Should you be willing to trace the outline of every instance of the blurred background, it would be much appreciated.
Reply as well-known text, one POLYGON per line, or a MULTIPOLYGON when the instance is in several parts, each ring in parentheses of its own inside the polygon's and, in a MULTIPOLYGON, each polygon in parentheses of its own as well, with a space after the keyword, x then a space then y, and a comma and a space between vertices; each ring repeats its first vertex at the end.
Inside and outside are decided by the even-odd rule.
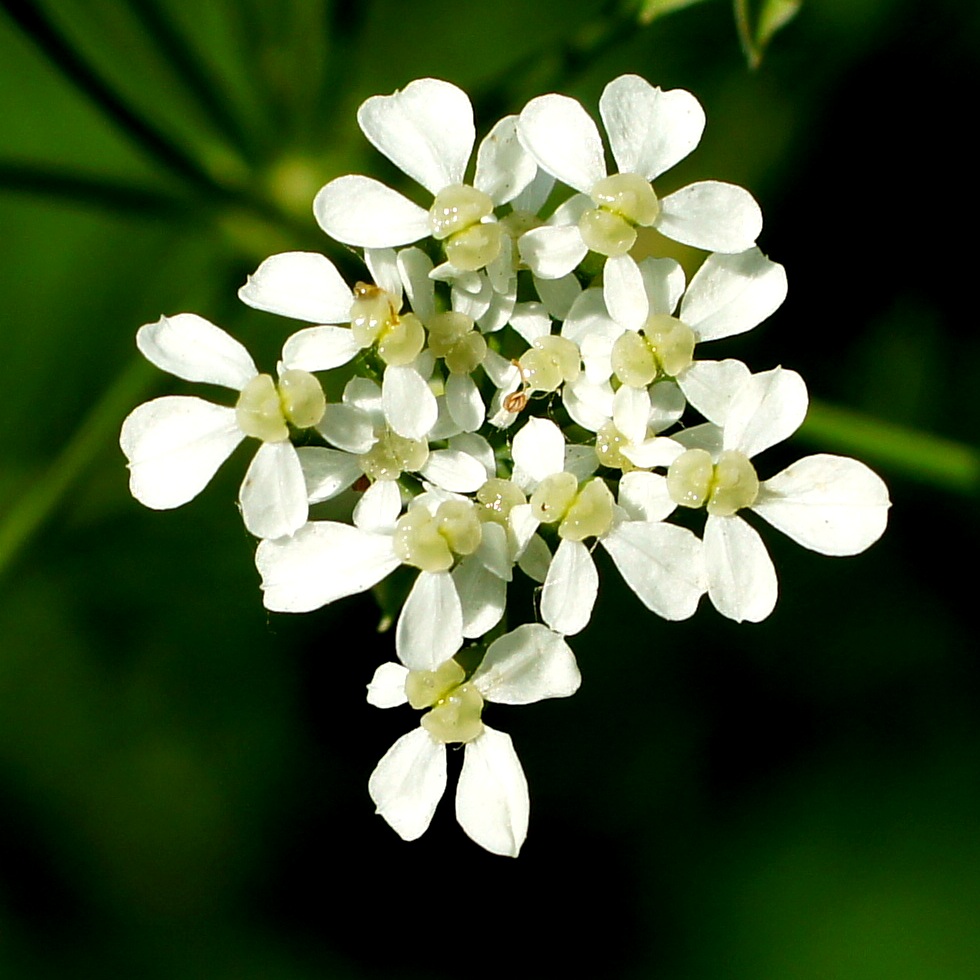
POLYGON ((980 665, 975 646, 980 355, 968 229, 977 209, 968 133, 976 128, 980 12, 959 0, 807 0, 751 69, 729 2, 706 0, 641 22, 637 5, 570 0, 451 5, 444 0, 307 0, 65 0, 0 4, 0 470, 0 977, 282 978, 582 975, 690 980, 955 980, 980 976, 980 665), (366 778, 411 718, 367 706, 363 687, 392 649, 370 594, 297 618, 263 611, 249 539, 234 506, 248 451, 240 451, 199 498, 177 512, 151 513, 131 499, 117 437, 122 417, 147 397, 188 388, 139 362, 134 330, 164 313, 196 311, 230 330, 268 366, 293 325, 242 307, 234 292, 263 257, 278 250, 332 248, 311 219, 312 194, 331 177, 350 171, 397 179, 355 127, 357 104, 427 74, 452 80, 473 95, 481 132, 536 94, 561 89, 594 110, 603 85, 624 71, 697 94, 709 120, 700 148, 657 187, 662 194, 697 178, 727 179, 751 189, 766 214, 760 247, 789 271, 789 300, 766 324, 711 351, 802 372, 815 402, 810 422, 790 444, 759 461, 761 477, 813 450, 860 455, 888 480, 894 504, 886 537, 859 558, 823 558, 767 533, 783 594, 765 624, 735 626, 705 603, 691 622, 664 624, 606 573, 594 622, 574 643, 585 683, 574 699, 493 711, 492 724, 512 734, 532 788, 531 833, 517 862, 485 854, 457 828, 448 797, 422 840, 404 844, 373 811, 366 778))

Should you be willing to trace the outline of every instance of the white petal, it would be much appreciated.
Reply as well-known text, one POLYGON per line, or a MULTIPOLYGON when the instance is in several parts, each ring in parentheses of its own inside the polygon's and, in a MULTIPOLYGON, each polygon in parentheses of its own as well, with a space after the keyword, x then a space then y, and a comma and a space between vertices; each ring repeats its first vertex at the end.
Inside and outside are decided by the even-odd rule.
POLYGON ((358 110, 357 117, 362 130, 370 142, 399 168, 435 195, 443 188, 463 182, 464 174, 475 139, 473 112, 468 96, 454 84, 433 78, 423 78, 411 82, 405 88, 387 96, 375 96, 366 100, 358 110))
POLYGON ((752 508, 771 524, 808 549, 827 555, 852 555, 863 551, 878 539, 885 529, 890 502, 886 485, 869 467, 854 459, 824 454, 818 454, 801 459, 761 485, 759 497, 752 508))
POLYGON ((620 172, 637 174, 652 180, 686 157, 699 143, 705 124, 705 114, 698 100, 689 92, 679 89, 663 91, 637 75, 624 75, 608 83, 600 99, 600 110, 612 151, 620 172))
POLYGON ((686 279, 683 269, 675 259, 649 257, 638 263, 643 279, 651 314, 673 314, 684 291, 686 279))
POLYGON ((565 225, 561 226, 542 226, 525 233, 518 241, 518 248, 521 259, 531 270, 536 277, 544 279, 558 279, 569 275, 587 255, 588 251, 577 225, 565 225))
POLYGON ((688 186, 660 200, 661 210, 654 227, 667 237, 679 242, 709 251, 720 252, 741 252, 753 246, 762 228, 762 215, 759 206, 748 191, 735 185, 714 181, 703 181, 688 186))
POLYGON ((367 687, 367 702, 373 706, 381 708, 395 707, 407 703, 407 697, 405 691, 405 683, 409 672, 407 668, 400 664, 392 662, 380 664, 367 687))
POLYGON ((373 483, 361 496, 353 511, 352 519, 355 526, 364 531, 384 533, 392 533, 401 511, 401 492, 396 480, 384 480, 373 483))
POLYGON ((613 402, 613 414, 612 419, 616 427, 629 443, 638 444, 645 439, 647 432, 647 423, 650 413, 650 397, 647 390, 623 386, 615 394, 613 402))
POLYGON ((287 440, 282 442, 262 444, 251 462, 241 487, 239 498, 244 523, 249 532, 260 538, 278 538, 292 534, 306 522, 308 514, 306 485, 300 461, 294 446, 287 440))
POLYGON ((457 786, 456 813, 459 824, 472 840, 492 853, 516 858, 526 837, 529 817, 529 798, 526 778, 509 736, 485 726, 483 733, 465 746, 464 761, 457 786))
POLYGON ((556 94, 549 94, 531 100, 520 114, 518 129, 522 142, 541 167, 560 181, 581 192, 588 193, 597 181, 606 176, 603 146, 597 127, 582 105, 573 98, 556 94))
POLYGON ((668 467, 685 451, 685 447, 670 437, 654 437, 637 444, 621 447, 622 454, 639 468, 650 469, 657 467, 668 467))
POLYGON ((669 494, 665 477, 644 471, 634 471, 623 475, 620 481, 617 502, 627 513, 632 521, 656 522, 663 520, 671 514, 676 506, 669 494))
POLYGON ((787 296, 787 282, 784 266, 770 261, 757 247, 735 254, 713 254, 708 256, 691 281, 681 305, 680 318, 693 329, 700 342, 736 335, 756 326, 777 310, 787 296))
POLYGON ((557 279, 534 279, 534 286, 537 293, 549 314, 557 320, 565 320, 578 297, 582 292, 582 287, 576 276, 569 274, 557 279))
POLYGON ((314 326, 299 331, 288 338, 283 347, 282 360, 285 367, 291 369, 299 369, 309 372, 325 371, 348 363, 356 356, 360 349, 350 328, 334 326, 314 326))
POLYGON ((494 449, 484 437, 474 433, 467 432, 455 436, 449 440, 449 448, 463 452, 478 460, 484 468, 487 480, 496 475, 496 459, 494 449))
POLYGON ((648 420, 648 425, 651 430, 658 433, 668 428, 680 419, 686 407, 687 403, 683 393, 675 382, 669 381, 659 381, 650 388, 650 416, 648 420))
POLYGON ((382 385, 382 397, 385 416, 392 430, 403 437, 413 439, 425 439, 438 419, 438 406, 434 395, 425 380, 413 366, 388 366, 385 372, 382 385))
POLYGON ((482 636, 501 621, 506 605, 506 593, 507 583, 487 569, 476 557, 469 557, 458 564, 452 575, 461 604, 463 620, 462 632, 464 637, 471 638, 482 636))
POLYGON ((639 330, 645 323, 650 313, 643 275, 632 256, 624 255, 607 259, 604 267, 603 280, 603 295, 606 307, 614 320, 623 327, 632 330, 639 330))
POLYGON ((703 449, 716 459, 724 449, 723 442, 723 430, 712 423, 706 423, 679 430, 673 435, 674 439, 688 449, 703 449))
POLYGON ((738 450, 751 457, 787 438, 800 427, 805 417, 808 404, 807 390, 802 378, 796 372, 780 368, 754 374, 738 390, 732 400, 724 428, 724 445, 726 449, 738 450))
POLYGON ((482 141, 478 150, 474 186, 490 196, 496 206, 510 202, 533 181, 538 171, 536 163, 520 143, 517 133, 517 116, 509 115, 500 120, 482 141))
POLYGON ((403 606, 396 628, 396 649, 399 659, 411 670, 435 670, 458 651, 463 641, 461 604, 450 572, 422 572, 419 575, 403 606))
POLYGON ((511 325, 528 344, 532 344, 535 340, 550 334, 551 330, 551 319, 544 305, 536 302, 523 302, 515 305, 514 311, 510 321, 511 325))
POLYGON ((707 591, 701 542, 690 530, 670 524, 626 521, 619 524, 601 540, 627 584, 647 608, 668 620, 682 620, 694 615, 700 598, 707 591))
POLYGON ((400 250, 397 254, 397 263, 399 274, 411 308, 422 321, 426 322, 435 313, 434 298, 434 285, 429 275, 433 268, 432 260, 418 247, 400 250))
POLYGON ((581 677, 574 655, 562 636, 539 624, 524 624, 494 641, 489 647, 482 662, 470 679, 486 699, 497 703, 520 705, 532 703, 545 699, 570 696, 579 689, 581 677))
POLYGON ((468 454, 457 450, 447 449, 432 451, 420 472, 423 477, 440 488, 458 493, 475 493, 487 480, 486 470, 480 462, 468 454))
POLYGON ((537 215, 549 196, 554 186, 554 177, 539 168, 533 180, 511 203, 514 210, 522 210, 537 215))
POLYGON ((574 382, 566 382, 562 390, 562 403, 572 420, 586 429, 595 432, 611 418, 613 412, 614 396, 612 389, 608 382, 593 384, 586 375, 582 374, 574 382))
POLYGON ((318 253, 304 252, 288 252, 273 255, 265 259, 238 292, 239 299, 253 308, 315 324, 333 324, 349 322, 352 299, 352 291, 330 260, 318 253))
POLYGON ((141 353, 157 367, 187 381, 209 383, 240 391, 258 372, 252 359, 244 347, 222 329, 195 314, 179 314, 172 317, 163 316, 155 323, 143 325, 137 332, 136 343, 141 353))
POLYGON ((564 465, 565 441, 561 431, 555 423, 546 419, 531 417, 513 438, 511 453, 514 464, 513 481, 525 489, 532 489, 548 476, 561 471, 564 465))
POLYGON ((129 462, 131 492, 138 501, 153 509, 171 509, 190 501, 206 486, 218 468, 245 437, 237 425, 234 409, 218 406, 198 398, 182 396, 167 396, 140 405, 124 421, 120 437, 120 445, 129 462))
POLYGON ((552 560, 542 592, 540 609, 543 620, 554 630, 565 635, 573 635, 581 631, 589 622, 598 590, 598 573, 588 548, 583 543, 563 539, 559 545, 552 560))
POLYGON ((261 576, 265 608, 281 612, 308 612, 344 597, 360 593, 374 586, 402 563, 394 554, 391 535, 370 533, 348 525, 334 522, 312 522, 305 525, 291 537, 260 542, 256 555, 256 565, 261 576))
POLYGON ((739 390, 750 378, 751 372, 742 362, 732 359, 721 361, 696 361, 678 375, 677 382, 690 404, 707 419, 719 426, 723 426, 728 416, 733 399, 739 390))
POLYGON ((491 333, 502 329, 509 321, 516 304, 517 286, 516 276, 509 279, 506 290, 500 290, 494 285, 487 310, 484 314, 477 318, 477 323, 482 333, 491 333))
POLYGON ((401 298, 403 290, 402 281, 397 262, 396 253, 392 247, 384 248, 369 248, 364 250, 364 261, 370 276, 370 281, 397 299, 401 298))
POLYGON ((451 295, 452 309, 456 312, 463 313, 475 320, 479 320, 487 314, 494 299, 495 294, 489 279, 484 275, 466 273, 463 278, 453 280, 451 295))
POLYGON ((485 419, 486 411, 479 389, 470 375, 450 373, 445 384, 446 403, 450 414, 459 427, 466 432, 474 432, 479 429, 485 419))
POLYGON ((368 789, 377 811, 403 840, 410 841, 419 838, 429 826, 436 807, 444 792, 447 779, 445 746, 435 742, 426 730, 420 727, 398 739, 379 762, 369 779, 368 789))
POLYGON ((323 447, 300 447, 297 451, 304 477, 308 502, 312 504, 331 499, 348 488, 361 476, 362 472, 355 456, 349 453, 323 447))
POLYGON ((545 541, 538 534, 531 536, 518 561, 519 567, 532 580, 542 584, 546 581, 552 558, 551 554, 545 541))
POLYGON ((723 615, 738 622, 744 621, 759 622, 771 613, 776 603, 778 588, 775 570, 761 537, 752 527, 739 517, 717 517, 708 515, 704 533, 704 557, 708 580, 708 594, 715 608, 723 615))
POLYGON ((377 440, 375 433, 375 424, 370 414, 349 404, 327 403, 322 420, 315 426, 326 440, 340 449, 353 454, 362 454, 368 452, 377 440))
POLYGON ((315 217, 322 230, 336 240, 346 244, 371 248, 381 248, 412 243, 430 234, 428 212, 412 202, 396 191, 373 179, 359 175, 347 175, 335 179, 323 187, 314 198, 313 208, 315 217))

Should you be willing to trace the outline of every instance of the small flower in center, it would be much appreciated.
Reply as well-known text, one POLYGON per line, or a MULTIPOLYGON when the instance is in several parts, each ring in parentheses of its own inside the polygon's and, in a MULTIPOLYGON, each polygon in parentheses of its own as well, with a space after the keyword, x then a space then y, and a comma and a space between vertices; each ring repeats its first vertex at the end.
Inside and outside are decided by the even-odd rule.
POLYGON ((710 454, 703 449, 691 449, 679 456, 671 465, 667 474, 667 489, 672 500, 678 505, 693 508, 705 506, 710 515, 727 517, 734 515, 738 510, 752 505, 758 497, 759 481, 754 467, 747 456, 735 450, 725 450, 714 463, 710 454))
POLYGON ((448 261, 459 270, 476 271, 491 263, 501 251, 502 232, 498 222, 483 220, 492 217, 494 204, 489 195, 469 185, 457 184, 445 188, 437 194, 429 212, 429 225, 434 238, 444 242, 448 261))
POLYGON ((301 429, 310 428, 321 420, 325 412, 326 402, 320 382, 310 373, 296 368, 281 372, 278 383, 268 374, 255 375, 243 388, 236 405, 236 422, 244 433, 268 443, 285 442, 289 437, 289 424, 301 429))
POLYGON ((585 211, 579 220, 579 229, 585 244, 591 250, 607 256, 625 255, 636 241, 636 226, 651 226, 659 215, 660 205, 651 184, 641 176, 634 173, 620 173, 602 178, 594 184, 589 194, 597 207, 585 211))

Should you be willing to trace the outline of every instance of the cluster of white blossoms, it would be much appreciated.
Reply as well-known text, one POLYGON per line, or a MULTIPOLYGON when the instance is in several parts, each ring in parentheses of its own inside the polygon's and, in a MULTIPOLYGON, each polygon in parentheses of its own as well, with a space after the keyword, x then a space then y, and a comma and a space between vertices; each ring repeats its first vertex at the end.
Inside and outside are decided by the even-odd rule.
POLYGON ((599 104, 613 167, 598 126, 578 101, 558 94, 543 95, 490 128, 469 165, 477 134, 469 97, 449 82, 425 78, 362 104, 357 119, 367 140, 422 188, 424 205, 365 175, 338 176, 319 191, 312 207, 322 231, 363 258, 362 280, 349 284, 322 254, 292 251, 266 258, 238 293, 244 304, 308 324, 286 339, 275 375, 259 372, 246 350, 224 331, 193 313, 165 317, 138 330, 137 346, 150 362, 184 380, 231 388, 238 398, 227 407, 184 394, 159 398, 134 409, 121 429, 134 497, 151 508, 175 508, 196 496, 243 438, 258 440, 238 498, 245 526, 259 540, 256 561, 268 610, 303 613, 371 588, 404 565, 417 575, 396 617, 394 662, 379 665, 367 690, 371 705, 421 710, 420 724, 395 742, 368 780, 377 810, 404 840, 423 834, 446 787, 446 745, 466 746, 455 798, 458 821, 471 839, 496 854, 517 855, 528 826, 528 786, 510 738, 483 722, 485 703, 524 704, 575 693, 581 677, 567 639, 587 627, 600 584, 593 551, 598 543, 641 604, 668 621, 692 617, 704 594, 723 617, 754 623, 770 615, 777 598, 776 570, 747 511, 822 555, 852 555, 869 547, 884 531, 889 501, 885 484, 860 461, 824 454, 805 457, 769 479, 759 479, 754 458, 798 429, 808 408, 801 376, 780 366, 757 374, 738 360, 705 360, 702 344, 746 332, 771 315, 787 295, 784 269, 756 248, 762 213, 749 192, 731 184, 703 180, 661 197, 655 185, 699 143, 705 116, 695 96, 626 74, 607 85, 599 104), (691 281, 672 257, 636 257, 646 229, 707 253, 691 281), (515 576, 527 576, 538 593, 534 622, 508 622, 508 590, 515 576), (677 508, 704 509, 703 534, 668 520, 677 508), (334 520, 311 518, 311 507, 329 499, 334 520))

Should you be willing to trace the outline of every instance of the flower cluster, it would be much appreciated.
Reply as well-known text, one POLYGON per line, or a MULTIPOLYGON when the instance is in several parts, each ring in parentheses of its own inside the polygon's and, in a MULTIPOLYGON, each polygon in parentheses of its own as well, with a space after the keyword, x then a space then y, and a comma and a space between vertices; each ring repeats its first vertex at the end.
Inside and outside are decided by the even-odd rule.
POLYGON ((884 530, 890 500, 883 482, 860 461, 824 454, 805 457, 769 479, 759 479, 754 458, 796 431, 807 410, 807 391, 799 374, 779 367, 756 374, 738 360, 708 360, 701 345, 748 331, 775 312, 787 294, 785 271, 757 248, 762 212, 746 189, 716 181, 697 182, 661 197, 659 178, 697 146, 705 118, 695 96, 626 74, 607 85, 598 105, 614 167, 608 167, 601 130, 578 101, 546 94, 496 124, 477 147, 472 105, 457 86, 428 77, 362 104, 357 119, 367 140, 422 188, 424 205, 365 175, 338 176, 319 191, 312 207, 321 229, 363 259, 362 280, 349 284, 324 255, 293 251, 266 258, 238 293, 244 304, 308 324, 286 339, 275 375, 260 372, 241 344, 195 314, 180 314, 140 328, 136 344, 149 361, 182 379, 230 388, 238 394, 233 408, 182 395, 157 398, 131 412, 120 435, 135 498, 152 508, 174 508, 194 498, 243 438, 258 440, 238 498, 246 528, 260 540, 255 557, 268 610, 303 613, 371 588, 403 566, 416 575, 396 618, 395 661, 378 666, 367 692, 371 705, 422 710, 421 724, 393 744, 368 781, 379 814, 407 841, 424 833, 446 785, 446 745, 466 746, 455 802, 459 823, 472 839, 493 853, 517 855, 528 827, 528 786, 509 737, 483 723, 484 703, 524 704, 575 693, 581 678, 567 639, 588 626, 600 582, 592 551, 598 543, 642 605, 668 621, 692 617, 704 594, 719 613, 736 621, 762 621, 777 602, 777 576, 760 534, 743 515, 749 510, 805 547, 827 555, 852 555, 868 547, 884 530), (674 258, 649 255, 650 230, 707 253, 690 282, 674 258), (507 593, 518 576, 540 591, 536 622, 508 622, 507 593), (701 535, 669 519, 678 507, 706 511, 701 535), (329 499, 335 519, 311 519, 311 507, 329 499))

